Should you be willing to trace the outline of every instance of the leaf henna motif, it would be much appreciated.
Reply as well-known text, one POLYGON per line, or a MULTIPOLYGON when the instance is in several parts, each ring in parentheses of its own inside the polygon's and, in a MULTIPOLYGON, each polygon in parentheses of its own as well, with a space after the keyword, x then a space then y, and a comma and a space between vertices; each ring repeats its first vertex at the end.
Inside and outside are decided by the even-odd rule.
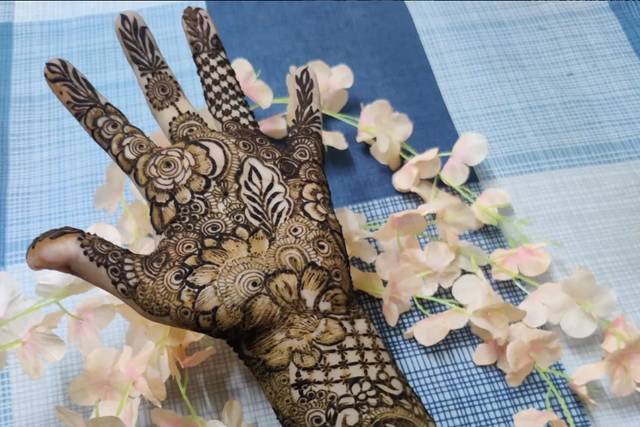
POLYGON ((133 62, 138 68, 142 77, 147 75, 156 73, 159 71, 169 69, 166 63, 158 50, 146 25, 140 25, 137 19, 132 20, 125 14, 121 14, 120 19, 122 28, 118 30, 121 36, 122 43, 129 53, 133 62))
POLYGON ((289 217, 293 208, 293 204, 288 194, 288 189, 283 183, 278 171, 266 165, 256 158, 250 157, 244 161, 239 179, 240 183, 240 195, 246 206, 245 210, 248 220, 254 225, 262 229, 269 234, 289 217))

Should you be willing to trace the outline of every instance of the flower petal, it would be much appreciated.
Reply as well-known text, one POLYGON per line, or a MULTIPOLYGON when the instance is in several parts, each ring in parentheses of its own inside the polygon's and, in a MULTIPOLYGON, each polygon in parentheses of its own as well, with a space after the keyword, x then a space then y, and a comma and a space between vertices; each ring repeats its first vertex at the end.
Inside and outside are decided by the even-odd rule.
POLYGON ((287 134, 287 123, 284 114, 277 114, 259 121, 259 127, 261 132, 270 137, 276 139, 280 139, 284 138, 287 134))
POLYGON ((457 140, 452 150, 452 157, 455 157, 459 161, 469 166, 475 166, 480 163, 486 158, 488 151, 488 142, 485 136, 472 132, 464 132, 457 140))
POLYGON ((574 338, 585 338, 593 334, 597 328, 597 321, 590 315, 584 312, 580 307, 576 305, 565 313, 560 322, 560 325, 563 331, 568 335, 574 338))

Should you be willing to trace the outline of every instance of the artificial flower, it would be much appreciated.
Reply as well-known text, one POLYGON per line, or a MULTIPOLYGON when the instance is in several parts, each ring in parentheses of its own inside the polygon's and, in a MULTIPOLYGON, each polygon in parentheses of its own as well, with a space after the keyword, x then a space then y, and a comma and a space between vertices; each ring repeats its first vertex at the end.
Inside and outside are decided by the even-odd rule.
POLYGON ((113 416, 104 416, 93 418, 88 421, 84 420, 81 414, 63 407, 57 405, 56 410, 56 414, 61 423, 66 427, 127 427, 120 418, 113 416))
POLYGON ((44 371, 44 367, 45 363, 52 363, 61 360, 65 353, 65 344, 63 340, 51 331, 57 326, 62 314, 61 312, 55 312, 46 315, 41 323, 33 327, 22 337, 20 345, 16 351, 16 357, 26 374, 33 379, 40 378, 44 371))
POLYGON ((397 170, 401 163, 400 154, 402 145, 411 135, 413 131, 413 125, 408 116, 405 114, 394 111, 388 100, 378 100, 363 107, 360 116, 358 126, 358 133, 356 137, 356 142, 365 142, 370 145, 370 151, 374 158, 381 163, 388 166, 393 170, 397 170))
POLYGON ((567 303, 568 297, 564 293, 560 284, 549 282, 541 285, 528 295, 517 307, 526 312, 526 316, 521 321, 530 327, 535 328, 545 325, 549 321, 560 321, 554 313, 553 307, 561 306, 567 303))
POLYGON ((6 349, 17 348, 32 328, 39 324, 45 318, 41 311, 28 312, 27 310, 36 303, 25 297, 20 290, 20 285, 8 272, 0 272, 0 347, 6 349))
POLYGON ((155 233, 150 220, 149 208, 146 202, 139 198, 132 203, 125 203, 123 213, 118 222, 117 228, 121 235, 123 243, 133 252, 145 255, 151 253, 155 248, 155 242, 153 237, 155 233))
POLYGON ((89 406, 95 405, 99 401, 119 401, 121 397, 121 391, 126 388, 127 380, 117 367, 118 351, 113 348, 101 348, 95 349, 87 355, 83 373, 72 381, 69 386, 69 395, 72 401, 78 405, 89 406))
MULTIPOLYGON (((171 410, 165 409, 155 408, 150 411, 151 421, 155 427, 200 427, 198 420, 194 420, 192 417, 180 415, 171 410)), ((221 423, 219 423, 221 427, 225 426, 221 423)))
POLYGON ((559 323, 563 331, 568 335, 574 338, 584 338, 590 336, 596 331, 599 320, 608 318, 615 311, 616 301, 615 294, 609 289, 599 286, 596 282, 592 272, 584 268, 578 268, 571 276, 561 282, 562 292, 567 297, 555 301, 547 298, 546 303, 551 307, 554 313, 554 318, 549 321, 555 324, 559 323))
POLYGON ((422 280, 410 271, 404 270, 395 270, 390 275, 382 296, 383 302, 383 314, 387 323, 391 326, 395 326, 398 321, 399 315, 407 311, 411 308, 411 297, 419 292, 422 287, 422 280))
POLYGON ((529 409, 522 410, 515 414, 513 418, 514 423, 514 427, 544 427, 548 425, 551 427, 566 427, 566 423, 557 416, 556 414, 549 410, 539 410, 531 408, 529 409))
POLYGON ((510 323, 521 320, 526 313, 503 300, 491 287, 486 281, 473 274, 464 274, 457 279, 452 287, 452 294, 457 301, 464 305, 470 322, 475 327, 474 332, 479 335, 486 341, 493 339, 502 344, 508 337, 510 323))
POLYGON ((354 82, 354 76, 352 70, 346 64, 341 64, 331 67, 322 60, 309 61, 307 65, 315 74, 318 85, 318 89, 320 96, 322 111, 337 113, 345 106, 348 100, 348 93, 347 89, 351 88, 354 82))
POLYGON ((360 213, 356 213, 347 208, 339 208, 334 211, 341 226, 347 252, 352 257, 357 257, 366 262, 371 262, 375 259, 377 252, 373 246, 369 242, 367 238, 371 237, 371 233, 368 228, 367 223, 367 219, 365 215, 360 213))
POLYGON ((457 261, 456 254, 447 243, 438 241, 431 241, 425 245, 423 249, 413 249, 404 251, 402 256, 405 263, 413 268, 417 275, 422 278, 425 284, 421 293, 424 296, 431 296, 436 292, 439 286, 446 288, 450 288, 455 280, 460 276, 461 270, 457 261))
POLYGON ((280 139, 284 138, 287 134, 287 122, 284 113, 279 113, 274 115, 273 115, 259 121, 259 127, 261 132, 266 135, 272 138, 276 139, 280 139))
POLYGON ((95 205, 97 209, 105 209, 110 215, 114 212, 120 202, 124 197, 124 191, 126 175, 116 163, 112 162, 106 169, 105 183, 97 188, 95 194, 95 205))
POLYGON ((82 353, 87 354, 97 348, 102 347, 100 332, 113 320, 115 313, 114 306, 105 298, 100 296, 86 299, 78 303, 74 310, 74 316, 70 318, 68 322, 69 334, 69 340, 77 343, 82 353))
POLYGON ((511 199, 509 194, 503 190, 494 188, 490 188, 483 191, 474 202, 471 207, 477 219, 484 224, 493 225, 497 225, 500 217, 499 210, 511 206, 511 199))
POLYGON ((377 298, 382 298, 384 291, 384 286, 382 280, 378 274, 371 272, 364 272, 352 266, 350 268, 350 275, 352 279, 353 287, 377 298))
POLYGON ((100 401, 97 405, 95 413, 99 413, 102 417, 111 416, 119 418, 126 427, 136 427, 138 417, 139 413, 140 399, 139 397, 131 398, 124 396, 117 400, 108 400, 100 401))
POLYGON ((489 262, 489 257, 482 248, 479 247, 468 241, 458 241, 455 247, 456 249, 457 263, 462 270, 470 272, 477 273, 479 267, 486 266, 489 262))
POLYGON ((454 145, 450 156, 441 171, 440 174, 444 182, 452 186, 459 186, 463 184, 467 181, 470 172, 469 167, 478 165, 485 159, 488 151, 488 143, 486 138, 481 134, 470 132, 464 132, 458 139, 454 145))
POLYGON ((551 256, 543 249, 547 245, 544 243, 528 243, 512 249, 507 249, 499 248, 492 252, 490 257, 492 262, 492 275, 495 280, 509 280, 520 274, 527 276, 537 276, 547 271, 551 262, 551 256))
POLYGON ((453 330, 462 328, 467 324, 469 317, 464 309, 452 309, 454 308, 438 313, 429 316, 419 321, 404 333, 405 338, 414 337, 421 345, 428 346, 434 345, 442 340, 453 330))
POLYGON ((92 289, 93 285, 83 280, 72 275, 52 270, 40 270, 35 273, 36 277, 36 292, 40 297, 47 298, 61 298, 86 292, 92 289))
POLYGON ((398 170, 392 175, 392 184, 397 191, 404 192, 413 191, 417 186, 421 180, 433 178, 440 172, 441 163, 438 148, 433 148, 411 158, 398 170))
POLYGON ((407 269, 404 260, 404 252, 413 249, 419 249, 420 245, 418 239, 415 235, 407 235, 387 240, 380 240, 378 243, 383 251, 376 257, 375 264, 376 273, 384 280, 389 280, 390 275, 395 271, 402 272, 407 269))
POLYGON ((418 208, 419 211, 424 214, 435 214, 436 226, 439 235, 447 242, 454 245, 458 244, 460 235, 465 232, 477 229, 479 224, 470 207, 464 203, 457 197, 450 194, 444 191, 438 191, 429 201, 418 208))
POLYGON ((575 392, 582 401, 590 405, 595 405, 596 403, 594 399, 589 394, 587 384, 591 382, 602 378, 605 374, 605 365, 601 362, 583 365, 578 367, 570 378, 569 384, 570 388, 575 392))
POLYGON ((339 131, 330 131, 322 130, 322 141, 325 146, 334 148, 340 150, 344 150, 348 149, 348 144, 345 137, 343 133, 339 131))
POLYGON ((558 338, 553 332, 540 329, 531 328, 520 322, 514 324, 509 327, 509 341, 507 345, 505 354, 508 367, 506 371, 506 377, 507 383, 513 387, 518 387, 532 371, 536 365, 544 369, 549 367, 560 359, 561 355, 561 346, 558 338))
POLYGON ((130 394, 133 398, 141 395, 148 400, 157 406, 160 406, 159 397, 165 398, 166 394, 164 384, 158 387, 158 390, 153 391, 150 385, 157 384, 157 382, 149 382, 145 374, 149 366, 149 362, 155 347, 154 342, 148 341, 139 352, 134 355, 131 347, 125 345, 122 350, 117 362, 118 369, 127 379, 132 384, 130 394))
POLYGON ((640 389, 640 337, 638 337, 612 353, 606 353, 603 361, 604 369, 609 380, 611 389, 614 395, 622 397, 631 395, 640 389))
POLYGON ((477 366, 484 366, 491 365, 499 361, 504 361, 506 357, 506 350, 507 344, 505 343, 500 344, 495 339, 490 339, 489 341, 483 342, 478 345, 475 350, 472 359, 477 366))
MULTIPOLYGON (((231 399, 227 401, 224 406, 221 416, 221 420, 223 424, 227 427, 251 427, 250 425, 244 422, 244 416, 242 407, 239 401, 231 399)), ((208 424, 207 427, 211 427, 208 424)))
POLYGON ((251 63, 247 60, 243 58, 238 58, 232 61, 231 65, 234 71, 243 93, 257 104, 263 109, 269 108, 273 101, 273 93, 271 89, 264 81, 260 80, 251 63))
POLYGON ((625 346, 629 343, 640 337, 640 330, 629 321, 628 321, 624 315, 619 315, 608 325, 604 331, 604 338, 601 347, 607 352, 612 353, 625 346))
POLYGON ((389 216, 384 226, 373 233, 373 237, 380 241, 388 241, 407 236, 416 236, 424 232, 427 226, 427 222, 421 209, 419 208, 394 213, 389 216))

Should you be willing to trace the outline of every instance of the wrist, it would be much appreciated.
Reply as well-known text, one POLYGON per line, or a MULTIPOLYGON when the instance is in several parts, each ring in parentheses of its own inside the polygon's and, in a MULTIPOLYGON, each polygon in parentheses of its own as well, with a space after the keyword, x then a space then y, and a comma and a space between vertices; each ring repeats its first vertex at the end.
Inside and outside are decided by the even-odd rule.
POLYGON ((257 378, 280 420, 286 426, 344 425, 353 426, 383 426, 387 425, 411 427, 435 426, 432 420, 387 351, 372 323, 358 305, 353 305, 350 314, 337 319, 337 326, 321 315, 311 314, 285 319, 285 331, 264 331, 258 336, 238 340, 234 346, 249 368, 257 378), (267 353, 276 363, 266 362, 264 357, 255 353, 256 346, 267 346, 284 337, 289 340, 287 348, 267 353), (323 335, 332 336, 335 342, 330 342, 323 335))

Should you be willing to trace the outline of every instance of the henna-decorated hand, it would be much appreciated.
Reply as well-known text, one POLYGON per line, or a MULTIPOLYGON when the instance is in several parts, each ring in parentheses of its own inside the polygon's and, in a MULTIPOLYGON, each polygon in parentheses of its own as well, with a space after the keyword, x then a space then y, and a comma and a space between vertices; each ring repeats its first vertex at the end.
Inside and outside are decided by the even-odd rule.
POLYGON ((277 148, 258 129, 211 20, 204 10, 188 8, 183 15, 183 23, 211 115, 198 113, 185 96, 140 15, 124 12, 117 21, 117 34, 152 111, 172 145, 159 148, 95 89, 88 80, 66 60, 55 60, 46 64, 45 75, 52 90, 93 138, 133 180, 149 202, 153 228, 163 237, 154 253, 145 256, 132 253, 91 234, 69 227, 48 231, 36 239, 27 253, 27 262, 33 269, 50 268, 74 274, 117 296, 143 315, 156 321, 225 338, 256 375, 284 426, 433 426, 433 422, 392 361, 375 329, 353 296, 348 261, 340 228, 333 211, 323 165, 320 100, 315 79, 306 67, 298 70, 294 77, 296 95, 290 108, 293 114, 287 145, 277 148))

